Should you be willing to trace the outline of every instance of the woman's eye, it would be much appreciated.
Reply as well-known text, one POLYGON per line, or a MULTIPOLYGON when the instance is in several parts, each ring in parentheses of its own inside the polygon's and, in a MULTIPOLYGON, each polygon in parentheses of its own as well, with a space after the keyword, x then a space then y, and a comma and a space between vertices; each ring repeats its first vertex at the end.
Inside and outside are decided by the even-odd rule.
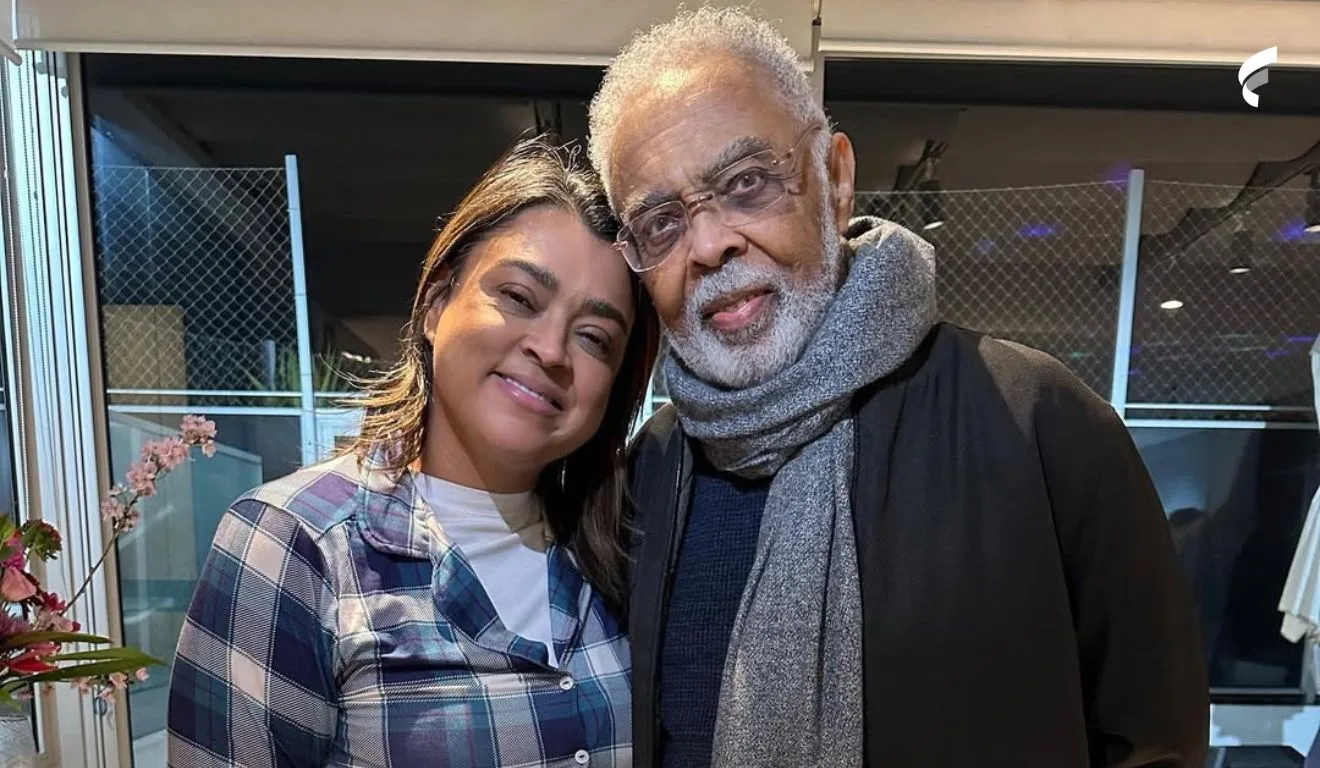
POLYGON ((585 331, 578 334, 590 345, 603 354, 608 354, 610 350, 611 346, 610 338, 601 333, 590 331, 585 331))
POLYGON ((518 289, 506 287, 499 289, 500 294, 507 300, 520 308, 527 310, 533 310, 535 307, 530 297, 524 292, 518 289))

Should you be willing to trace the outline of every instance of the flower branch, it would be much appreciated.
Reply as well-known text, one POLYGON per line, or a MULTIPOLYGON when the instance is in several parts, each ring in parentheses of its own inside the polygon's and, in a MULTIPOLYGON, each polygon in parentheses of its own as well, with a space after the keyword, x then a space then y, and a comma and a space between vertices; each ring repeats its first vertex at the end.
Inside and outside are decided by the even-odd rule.
POLYGON ((194 447, 207 457, 215 455, 216 424, 197 415, 184 416, 177 434, 144 444, 138 461, 131 466, 123 484, 117 484, 106 492, 100 511, 110 533, 104 550, 72 597, 67 601, 47 590, 29 570, 32 563, 54 560, 62 550, 62 540, 57 528, 43 521, 31 520, 18 526, 8 519, 0 519, 0 651, 0 703, 30 698, 32 685, 67 681, 80 691, 94 693, 109 702, 117 691, 147 679, 147 668, 163 663, 135 648, 105 647, 66 652, 65 645, 111 646, 109 637, 80 632, 79 623, 67 617, 70 607, 81 598, 121 536, 137 527, 141 519, 140 502, 157 494, 159 480, 190 459, 194 447))

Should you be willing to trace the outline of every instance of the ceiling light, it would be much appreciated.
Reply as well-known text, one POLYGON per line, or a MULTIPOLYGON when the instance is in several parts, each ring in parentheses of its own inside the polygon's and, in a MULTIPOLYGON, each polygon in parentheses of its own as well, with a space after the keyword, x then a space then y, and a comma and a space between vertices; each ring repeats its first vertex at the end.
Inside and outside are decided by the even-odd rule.
POLYGON ((1173 299, 1164 301, 1160 304, 1160 308, 1167 311, 1174 311, 1182 308, 1185 304, 1180 300, 1173 299))
POLYGON ((1237 228, 1230 236, 1230 253, 1231 257, 1229 273, 1233 275, 1245 274, 1251 271, 1253 246, 1251 233, 1239 223, 1237 228))

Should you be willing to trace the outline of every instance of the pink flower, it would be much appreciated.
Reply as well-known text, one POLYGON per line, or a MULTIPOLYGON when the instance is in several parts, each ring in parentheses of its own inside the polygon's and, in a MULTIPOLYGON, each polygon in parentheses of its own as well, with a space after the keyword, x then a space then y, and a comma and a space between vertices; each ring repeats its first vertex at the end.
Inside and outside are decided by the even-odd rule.
POLYGON ((184 441, 193 444, 202 444, 215 439, 217 432, 215 422, 196 415, 186 415, 182 420, 180 429, 184 441))
POLYGON ((160 441, 154 445, 155 455, 155 460, 161 472, 168 472, 186 461, 189 454, 189 446, 180 437, 170 437, 160 441))
POLYGON ((155 484, 156 472, 154 464, 145 462, 133 464, 126 476, 131 489, 140 496, 147 497, 155 495, 157 489, 155 484))
POLYGON ((118 689, 122 689, 126 688, 128 681, 127 675, 121 672, 114 672, 109 677, 109 681, 114 688, 118 689))
POLYGON ((0 611, 0 640, 5 640, 12 636, 31 631, 32 627, 27 621, 21 618, 8 615, 5 611, 0 611))
POLYGON ((127 507, 116 499, 112 498, 103 502, 100 507, 103 520, 112 524, 118 524, 124 517, 127 511, 127 507))
POLYGON ((69 619, 58 612, 53 611, 45 607, 40 607, 34 619, 34 628, 38 630, 51 630, 61 632, 76 632, 79 628, 78 623, 69 619))
POLYGON ((4 547, 11 552, 10 556, 0 562, 0 566, 7 568, 22 570, 26 568, 25 550, 22 539, 21 533, 15 533, 4 543, 4 547))
POLYGON ((99 692, 98 697, 107 704, 114 704, 114 697, 115 693, 113 688, 108 687, 99 692))
POLYGON ((153 468, 153 474, 160 474, 170 471, 188 459, 189 445, 180 437, 174 436, 159 440, 146 442, 141 448, 141 462, 153 468))
POLYGON ((114 529, 118 532, 126 532, 134 529, 140 521, 140 513, 136 506, 129 506, 126 510, 123 516, 114 529))
POLYGON ((102 519, 110 523, 116 532, 121 533, 135 528, 140 518, 140 514, 135 505, 126 505, 116 499, 111 498, 103 502, 101 506, 102 519))
POLYGON ((3 571, 3 575, 0 579, 0 597, 9 602, 21 602, 29 599, 37 594, 37 585, 30 575, 16 568, 6 567, 3 571))
POLYGON ((84 677, 82 678, 74 678, 69 681, 72 686, 80 693, 90 693, 93 689, 93 679, 89 677, 84 677))
POLYGON ((214 442, 217 432, 215 422, 196 415, 188 415, 183 418, 180 429, 182 440, 186 445, 196 445, 200 446, 204 455, 212 458, 217 450, 214 442))
POLYGON ((135 467, 139 467, 150 474, 154 477, 159 471, 159 466, 158 457, 160 449, 160 443, 157 441, 148 441, 142 445, 139 460, 135 467))
POLYGON ((60 598, 56 593, 50 592, 43 592, 41 598, 41 607, 56 613, 63 613, 67 608, 67 603, 60 598))
POLYGON ((139 682, 144 682, 148 680, 149 676, 148 670, 145 668, 140 668, 136 671, 135 676, 139 682))

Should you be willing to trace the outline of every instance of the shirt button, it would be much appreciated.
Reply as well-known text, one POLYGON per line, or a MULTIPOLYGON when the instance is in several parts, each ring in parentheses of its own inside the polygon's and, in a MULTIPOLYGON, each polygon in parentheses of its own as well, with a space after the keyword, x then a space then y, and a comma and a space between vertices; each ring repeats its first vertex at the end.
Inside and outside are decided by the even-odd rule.
MULTIPOLYGON (((565 676, 559 682, 560 688, 565 691, 569 691, 573 689, 575 685, 574 679, 569 676, 565 676)), ((579 754, 586 754, 584 751, 579 754)))
POLYGON ((574 756, 575 761, 580 765, 585 765, 589 763, 590 759, 589 753, 585 750, 578 750, 574 756))

